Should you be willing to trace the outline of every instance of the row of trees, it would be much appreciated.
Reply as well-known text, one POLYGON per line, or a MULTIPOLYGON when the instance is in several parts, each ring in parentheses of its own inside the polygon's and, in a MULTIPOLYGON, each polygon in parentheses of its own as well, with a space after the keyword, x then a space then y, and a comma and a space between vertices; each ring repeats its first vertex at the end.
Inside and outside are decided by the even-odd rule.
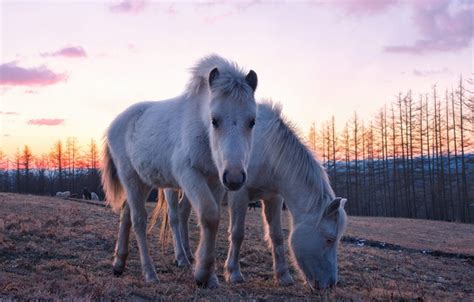
MULTIPOLYGON (((317 127, 313 125, 309 132, 309 145, 322 160, 327 170, 336 193, 348 197, 350 201, 347 206, 350 214, 357 215, 385 216, 419 218, 468 222, 474 222, 474 139, 473 135, 474 123, 474 103, 473 92, 466 88, 466 83, 461 78, 455 89, 439 92, 436 85, 429 94, 414 96, 410 90, 405 94, 399 94, 393 102, 383 107, 371 121, 362 121, 356 113, 340 132, 336 130, 334 117, 317 127)), ((467 81, 467 85, 473 85, 472 81, 467 81)))
MULTIPOLYGON (((441 93, 435 86, 429 94, 414 96, 410 90, 405 94, 399 94, 393 102, 381 108, 374 118, 368 121, 361 120, 356 113, 343 129, 336 129, 334 118, 317 126, 313 125, 309 132, 309 146, 322 160, 328 172, 337 195, 348 197, 350 201, 347 206, 350 214, 359 215, 423 218, 453 221, 474 222, 474 104, 473 91, 466 89, 466 82, 460 79, 455 88, 441 93)), ((96 192, 103 198, 99 174, 99 150, 94 140, 85 146, 80 146, 76 138, 72 137, 55 143, 48 154, 35 155, 27 145, 9 158, 0 151, 0 191, 53 195, 58 191, 81 192, 83 187, 96 192)), ((473 82, 467 81, 471 87, 473 82)))
POLYGON ((38 156, 34 155, 29 146, 26 144, 22 150, 18 150, 11 158, 7 156, 0 150, 0 191, 38 194, 43 195, 53 195, 59 191, 69 191, 72 193, 80 194, 84 187, 101 195, 102 191, 100 186, 99 167, 99 153, 97 145, 93 138, 87 146, 80 146, 76 137, 69 137, 64 142, 60 140, 55 143, 48 154, 43 154, 38 156))

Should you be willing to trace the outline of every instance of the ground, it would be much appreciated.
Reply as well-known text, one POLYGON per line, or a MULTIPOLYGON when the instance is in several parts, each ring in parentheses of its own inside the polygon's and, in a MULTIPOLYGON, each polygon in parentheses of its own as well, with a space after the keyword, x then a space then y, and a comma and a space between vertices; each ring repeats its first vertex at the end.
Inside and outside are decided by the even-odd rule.
MULTIPOLYGON (((149 236, 152 254, 160 280, 159 284, 148 285, 143 282, 137 248, 133 235, 127 269, 121 277, 113 277, 111 265, 118 224, 118 215, 105 207, 49 197, 0 193, 0 299, 108 299, 149 300, 153 299, 178 300, 280 300, 369 300, 373 299, 390 300, 410 299, 429 300, 457 300, 474 301, 474 231, 474 225, 420 220, 384 218, 350 217, 345 241, 339 246, 339 283, 336 289, 320 292, 312 292, 301 281, 293 268, 291 273, 298 280, 295 286, 280 287, 273 281, 271 255, 262 237, 261 221, 259 211, 249 211, 247 223, 246 239, 242 248, 241 266, 247 282, 237 285, 225 284, 222 269, 227 249, 227 214, 224 206, 220 226, 217 249, 217 268, 221 286, 216 291, 196 287, 190 270, 175 267, 171 245, 163 248, 157 240, 158 230, 149 236), (371 246, 368 242, 389 243, 393 245, 390 249, 371 246), (434 256, 421 250, 443 252, 443 256, 434 256)), ((193 246, 197 244, 198 230, 193 216, 190 226, 193 246)), ((288 213, 284 213, 285 234, 288 234, 288 213)), ((152 209, 155 203, 150 203, 147 208, 152 209)))

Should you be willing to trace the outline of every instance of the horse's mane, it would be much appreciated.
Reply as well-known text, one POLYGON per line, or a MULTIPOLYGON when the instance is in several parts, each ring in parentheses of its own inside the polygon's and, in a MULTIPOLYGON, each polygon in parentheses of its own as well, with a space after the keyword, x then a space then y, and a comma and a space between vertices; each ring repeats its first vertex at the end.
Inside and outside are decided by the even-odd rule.
POLYGON ((279 171, 279 175, 283 175, 285 181, 291 183, 297 183, 302 181, 314 189, 315 195, 310 198, 307 210, 318 209, 321 214, 335 197, 335 195, 331 187, 328 176, 323 166, 307 146, 305 141, 299 134, 295 126, 282 115, 282 109, 280 104, 276 104, 270 101, 265 101, 259 104, 258 111, 258 116, 264 124, 265 130, 263 136, 266 142, 263 152, 268 161, 273 163, 274 171, 279 171))
POLYGON ((235 63, 221 57, 217 55, 213 54, 200 59, 195 66, 190 69, 191 73, 191 78, 186 87, 185 94, 189 97, 194 97, 210 91, 209 82, 209 72, 213 69, 218 67, 219 75, 213 83, 213 90, 229 97, 237 99, 246 98, 253 95, 253 92, 249 85, 245 82, 246 73, 235 63))

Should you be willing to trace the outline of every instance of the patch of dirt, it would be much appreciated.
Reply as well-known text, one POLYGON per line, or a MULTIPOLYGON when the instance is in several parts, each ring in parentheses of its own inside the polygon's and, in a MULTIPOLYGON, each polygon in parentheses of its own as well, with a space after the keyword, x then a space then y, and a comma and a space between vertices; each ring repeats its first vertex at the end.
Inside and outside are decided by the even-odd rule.
MULTIPOLYGON (((246 228, 246 235, 241 254, 242 271, 247 282, 237 285, 226 284, 223 278, 223 265, 227 251, 227 208, 223 208, 217 246, 217 273, 222 285, 216 290, 201 289, 196 286, 190 269, 182 269, 175 267, 172 246, 163 247, 159 245, 156 230, 149 238, 151 252, 161 283, 148 285, 143 282, 136 243, 132 233, 129 260, 125 273, 120 277, 113 277, 111 265, 119 217, 109 209, 79 202, 47 197, 0 193, 0 299, 60 299, 155 300, 262 300, 280 301, 295 300, 369 300, 373 299, 392 300, 406 299, 437 300, 458 300, 473 301, 474 264, 472 260, 442 257, 342 243, 339 252, 339 283, 336 289, 323 292, 311 292, 299 279, 296 285, 288 287, 279 287, 273 280, 271 253, 264 242, 259 211, 249 211, 246 228)), ((413 249, 425 249, 467 254, 474 254, 472 241, 473 225, 418 220, 383 218, 349 217, 348 236, 390 243, 413 249)), ((193 215, 190 224, 192 244, 196 246, 199 233, 193 215)), ((284 233, 288 233, 288 213, 284 212, 284 233)), ((149 212, 154 207, 152 203, 147 205, 149 212)), ((292 269, 293 276, 298 280, 298 274, 292 269)))

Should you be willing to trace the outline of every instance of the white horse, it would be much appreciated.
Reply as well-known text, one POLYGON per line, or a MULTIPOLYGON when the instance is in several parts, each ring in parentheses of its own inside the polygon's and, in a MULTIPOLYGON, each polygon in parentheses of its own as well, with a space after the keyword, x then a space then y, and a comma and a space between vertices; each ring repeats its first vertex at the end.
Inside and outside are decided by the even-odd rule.
POLYGON ((55 196, 61 198, 69 198, 71 195, 70 191, 65 191, 63 192, 57 192, 55 196))
POLYGON ((152 188, 180 188, 184 191, 198 215, 201 229, 201 235, 195 270, 195 279, 199 285, 213 288, 219 286, 214 267, 214 252, 216 236, 220 215, 220 203, 225 191, 223 185, 229 190, 237 190, 243 186, 247 177, 247 169, 253 138, 253 130, 256 114, 256 106, 254 92, 257 86, 257 76, 255 72, 244 73, 237 65, 218 56, 214 55, 201 59, 192 70, 192 76, 184 94, 172 99, 158 102, 144 102, 133 105, 118 116, 112 123, 107 131, 102 169, 102 181, 108 203, 115 209, 122 208, 119 231, 113 267, 115 274, 121 274, 124 269, 128 252, 129 229, 133 225, 139 248, 143 274, 146 282, 158 281, 155 269, 149 254, 146 238, 146 226, 147 214, 145 208, 145 202, 152 188))
POLYGON ((100 200, 98 196, 95 192, 91 192, 91 200, 95 201, 99 201, 100 200))
MULTIPOLYGON (((257 124, 254 135, 254 144, 248 169, 249 179, 241 191, 227 193, 230 214, 229 237, 230 245, 225 267, 225 274, 227 281, 235 283, 244 281, 239 264, 239 252, 244 236, 245 217, 249 201, 263 199, 263 215, 265 222, 265 236, 272 248, 275 278, 283 285, 288 285, 293 283, 285 258, 283 233, 281 226, 281 213, 283 197, 292 216, 291 225, 290 248, 294 261, 310 288, 325 288, 334 286, 337 281, 337 247, 346 226, 345 199, 335 197, 324 169, 300 140, 291 126, 281 116, 281 108, 272 104, 263 104, 258 106, 257 124)), ((187 262, 186 257, 192 259, 188 241, 187 223, 190 212, 188 199, 184 195, 177 209, 178 194, 169 190, 164 190, 168 203, 168 214, 174 239, 175 255, 178 264, 187 262)))

